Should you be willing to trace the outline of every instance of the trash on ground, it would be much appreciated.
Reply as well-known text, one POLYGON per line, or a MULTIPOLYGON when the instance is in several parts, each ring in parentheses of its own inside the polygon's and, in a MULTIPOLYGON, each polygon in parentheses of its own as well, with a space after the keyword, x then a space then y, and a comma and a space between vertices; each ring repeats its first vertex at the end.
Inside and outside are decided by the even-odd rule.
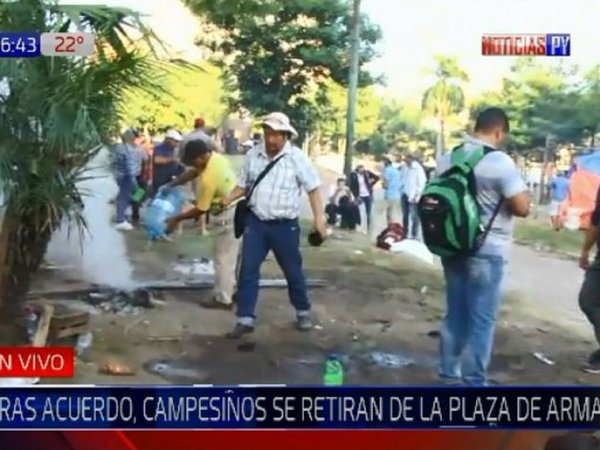
POLYGON ((251 352, 255 350, 256 346, 256 342, 248 341, 240 343, 237 347, 237 350, 241 352, 251 352))
POLYGON ((134 376, 136 373, 136 371, 127 365, 123 363, 117 362, 110 362, 100 366, 99 373, 107 375, 118 376, 134 376))
POLYGON ((428 337, 433 338, 438 338, 442 335, 441 334, 439 330, 432 330, 427 333, 427 335, 428 337))
POLYGON ((399 242, 396 242, 390 246, 390 251, 394 253, 400 253, 412 256, 422 261, 427 264, 432 265, 434 264, 434 259, 433 255, 425 245, 423 242, 416 240, 410 239, 406 239, 399 242))
POLYGON ((323 330, 323 327, 320 325, 315 325, 313 328, 316 330, 323 330))
POLYGON ((419 304, 422 306, 426 305, 426 301, 428 292, 428 286, 423 286, 420 291, 420 295, 419 304))
POLYGON ((207 374, 201 372, 188 366, 185 362, 181 362, 172 360, 161 359, 147 362, 144 366, 147 371, 173 382, 190 383, 199 382, 207 378, 207 374))
POLYGON ((555 362, 542 353, 538 352, 535 352, 533 355, 536 359, 548 365, 555 365, 555 362))
POLYGON ((175 265, 173 268, 174 271, 181 273, 188 276, 196 276, 201 275, 214 276, 215 273, 213 261, 206 258, 202 258, 193 260, 190 264, 184 264, 180 263, 175 265))
POLYGON ((7 387, 20 386, 33 385, 39 383, 40 378, 0 378, 0 387, 7 387))
POLYGON ((537 330, 542 333, 546 334, 549 333, 550 330, 547 328, 541 327, 537 327, 537 330))
POLYGON ((93 333, 89 332, 82 334, 78 336, 75 348, 76 354, 79 357, 87 350, 92 347, 93 341, 93 333))
POLYGON ((376 247, 380 248, 384 250, 391 250, 392 246, 397 243, 401 242, 404 238, 404 230, 401 224, 395 222, 390 224, 389 224, 387 228, 382 231, 376 238, 376 247))
POLYGON ((356 250, 355 249, 354 254, 358 255, 362 255, 365 253, 361 250, 356 250))
POLYGON ((378 352, 373 352, 368 355, 369 361, 373 364, 381 367, 390 368, 398 368, 411 366, 415 364, 415 360, 414 359, 395 354, 390 353, 378 352))
POLYGON ((147 340, 151 342, 170 342, 181 341, 183 337, 179 336, 149 336, 148 335, 147 340))
POLYGON ((144 288, 140 288, 128 291, 101 288, 90 292, 81 299, 103 313, 112 313, 120 315, 139 315, 143 309, 148 309, 160 306, 165 303, 156 298, 156 293, 149 289, 144 288))

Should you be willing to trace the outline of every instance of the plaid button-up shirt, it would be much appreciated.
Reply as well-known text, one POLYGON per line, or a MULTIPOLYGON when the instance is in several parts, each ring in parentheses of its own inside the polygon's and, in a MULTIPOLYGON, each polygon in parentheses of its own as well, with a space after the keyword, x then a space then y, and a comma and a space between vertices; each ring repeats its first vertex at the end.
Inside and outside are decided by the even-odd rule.
POLYGON ((116 179, 119 179, 128 177, 134 179, 141 175, 143 163, 147 158, 146 152, 140 146, 127 144, 118 144, 114 150, 113 167, 116 179))
MULTIPOLYGON (((300 202, 302 191, 310 192, 319 187, 321 183, 317 172, 308 157, 299 149, 293 146, 288 142, 283 149, 275 158, 281 158, 259 184, 254 191, 248 205, 254 213, 260 220, 297 219, 300 214, 300 202)), ((238 180, 238 186, 245 188, 248 192, 262 171, 271 161, 262 144, 248 152, 238 180)))

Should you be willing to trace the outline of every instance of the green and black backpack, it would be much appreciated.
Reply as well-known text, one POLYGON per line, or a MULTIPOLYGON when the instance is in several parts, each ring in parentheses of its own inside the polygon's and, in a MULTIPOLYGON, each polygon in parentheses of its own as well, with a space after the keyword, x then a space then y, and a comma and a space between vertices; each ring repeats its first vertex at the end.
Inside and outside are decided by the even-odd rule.
POLYGON ((475 149, 467 155, 462 145, 452 150, 451 157, 451 166, 448 170, 431 180, 425 188, 418 205, 418 213, 421 221, 423 237, 425 244, 432 253, 445 258, 467 256, 478 250, 485 240, 499 211, 502 204, 502 199, 498 204, 488 224, 484 226, 481 222, 481 208, 478 202, 474 169, 483 157, 496 149, 482 146, 475 149))

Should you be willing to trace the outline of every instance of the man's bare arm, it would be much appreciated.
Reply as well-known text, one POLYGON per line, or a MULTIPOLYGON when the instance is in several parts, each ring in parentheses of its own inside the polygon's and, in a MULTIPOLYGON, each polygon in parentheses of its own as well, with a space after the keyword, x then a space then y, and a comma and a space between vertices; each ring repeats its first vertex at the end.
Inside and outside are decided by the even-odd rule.
POLYGON ((194 168, 190 168, 180 175, 168 184, 168 186, 173 187, 182 186, 195 179, 198 175, 198 171, 194 168))

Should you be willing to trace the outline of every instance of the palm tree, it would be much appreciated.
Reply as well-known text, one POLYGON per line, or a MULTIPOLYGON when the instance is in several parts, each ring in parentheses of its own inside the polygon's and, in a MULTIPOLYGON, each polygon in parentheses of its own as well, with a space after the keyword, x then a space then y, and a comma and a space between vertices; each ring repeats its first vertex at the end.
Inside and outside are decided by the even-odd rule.
POLYGON ((461 85, 468 80, 468 75, 459 67, 458 63, 454 58, 445 56, 436 56, 436 60, 437 66, 434 72, 437 80, 424 94, 422 102, 422 106, 425 112, 436 118, 440 126, 438 138, 438 144, 437 148, 438 156, 445 147, 445 136, 446 132, 445 127, 449 118, 461 112, 465 106, 465 96, 461 85))
POLYGON ((4 219, 0 236, 0 276, 0 301, 4 300, 4 312, 12 316, 29 289, 31 275, 40 267, 52 234, 66 218, 83 233, 86 226, 82 213, 82 197, 75 185, 86 177, 84 168, 91 159, 116 133, 121 123, 123 101, 132 86, 149 90, 159 89, 153 82, 149 82, 157 64, 134 43, 138 39, 150 40, 151 36, 132 11, 100 6, 61 6, 47 0, 21 0, 0 3, 0 29, 5 32, 26 30, 49 31, 79 30, 94 33, 96 37, 96 52, 93 58, 75 57, 47 57, 0 60, 0 71, 9 89, 0 90, 0 180, 2 184, 4 219))

